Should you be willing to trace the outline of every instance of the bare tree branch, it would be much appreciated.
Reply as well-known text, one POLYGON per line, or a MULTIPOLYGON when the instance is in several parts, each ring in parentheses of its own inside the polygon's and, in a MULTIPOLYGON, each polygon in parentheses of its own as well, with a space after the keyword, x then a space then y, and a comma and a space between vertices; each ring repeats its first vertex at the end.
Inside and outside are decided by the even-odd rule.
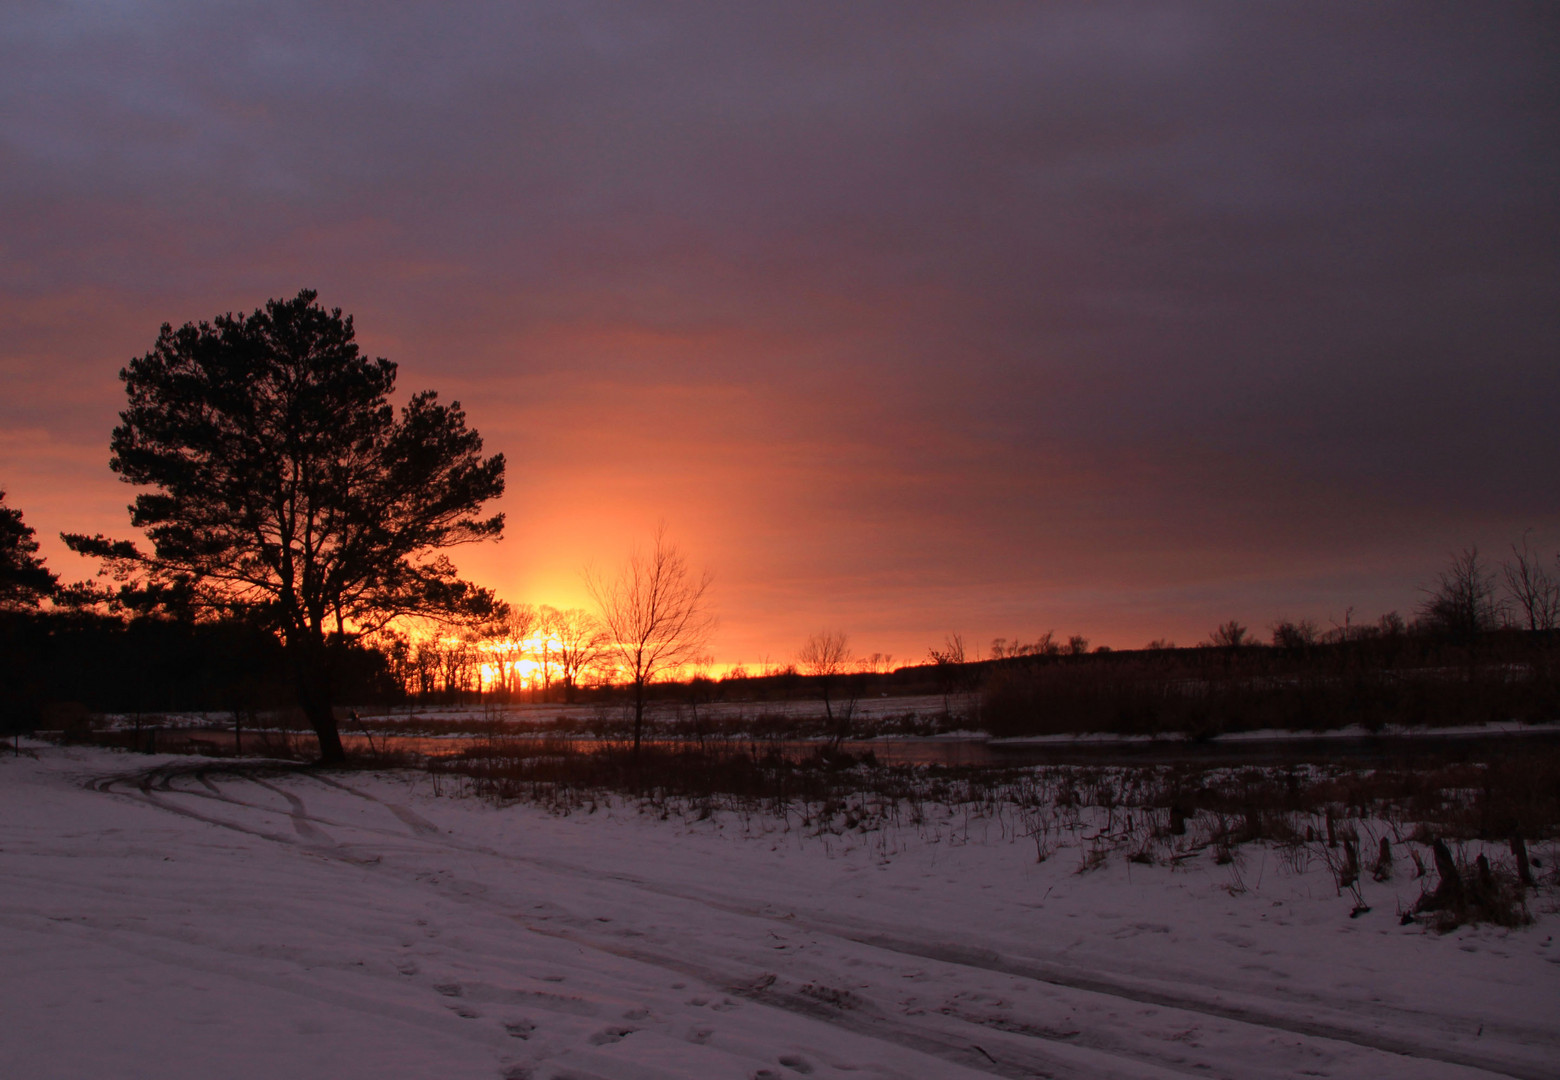
POLYGON ((645 688, 655 679, 700 657, 717 622, 708 607, 707 594, 714 578, 707 569, 695 578, 680 550, 667 539, 664 522, 657 527, 648 550, 635 547, 615 574, 609 575, 589 567, 584 573, 585 585, 598 609, 606 640, 604 649, 615 661, 634 691, 634 750, 637 755, 642 741, 645 688))

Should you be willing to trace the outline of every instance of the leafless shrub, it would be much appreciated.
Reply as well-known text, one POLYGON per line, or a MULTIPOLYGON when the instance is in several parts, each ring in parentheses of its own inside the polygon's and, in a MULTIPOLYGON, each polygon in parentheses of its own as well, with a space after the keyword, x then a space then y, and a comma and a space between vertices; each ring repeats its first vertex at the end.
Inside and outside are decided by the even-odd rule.
POLYGON ((1553 631, 1560 622, 1560 582, 1547 570, 1538 556, 1530 550, 1525 534, 1520 549, 1511 544, 1512 558, 1502 563, 1501 571, 1508 597, 1529 631, 1553 631))
POLYGON ((1209 643, 1215 647, 1232 648, 1240 647, 1251 643, 1248 628, 1237 621, 1232 619, 1215 628, 1209 635, 1209 643))
POLYGON ((1018 816, 1023 826, 1022 835, 1034 843, 1036 851, 1036 863, 1042 863, 1055 852, 1060 833, 1054 807, 1031 806, 1019 805, 1018 816))
POLYGON ((1476 545, 1455 553, 1446 569, 1441 572, 1435 585, 1427 589, 1427 598, 1421 609, 1424 620, 1430 627, 1452 640, 1469 642, 1498 625, 1501 608, 1496 595, 1495 578, 1481 559, 1476 545))
POLYGON ((811 635, 798 652, 797 663, 802 672, 811 677, 821 697, 827 722, 832 731, 833 743, 837 748, 852 732, 852 720, 857 704, 857 694, 851 691, 847 680, 845 694, 840 694, 837 684, 854 663, 850 655, 847 634, 838 630, 824 630, 811 635))
POLYGON ((1301 649, 1310 647, 1316 644, 1319 634, 1318 626, 1312 621, 1305 618, 1296 622, 1285 620, 1276 623, 1272 629, 1272 643, 1276 648, 1291 649, 1301 649))

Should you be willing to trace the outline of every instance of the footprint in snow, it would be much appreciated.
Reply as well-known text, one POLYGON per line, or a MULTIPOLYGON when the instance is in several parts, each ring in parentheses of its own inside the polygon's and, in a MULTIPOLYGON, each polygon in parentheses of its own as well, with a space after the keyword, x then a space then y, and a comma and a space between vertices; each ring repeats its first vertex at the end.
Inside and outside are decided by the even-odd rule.
POLYGON ((592 1045, 599 1046, 617 1043, 627 1036, 637 1031, 637 1028, 629 1027, 610 1027, 601 1030, 591 1035, 588 1040, 592 1045))
POLYGON ((805 1075, 813 1073, 813 1067, 809 1061, 800 1055, 784 1055, 777 1058, 780 1065, 805 1075))
POLYGON ((536 1025, 529 1020, 521 1019, 504 1023, 505 1031, 510 1037, 525 1040, 535 1031, 536 1025))
POLYGON ((419 973, 420 968, 415 962, 408 960, 401 960, 396 963, 396 968, 398 972, 404 976, 413 976, 419 973))
POLYGON ((460 997, 463 993, 463 987, 458 983, 447 983, 443 984, 435 984, 433 988, 439 993, 445 996, 454 997, 460 997))

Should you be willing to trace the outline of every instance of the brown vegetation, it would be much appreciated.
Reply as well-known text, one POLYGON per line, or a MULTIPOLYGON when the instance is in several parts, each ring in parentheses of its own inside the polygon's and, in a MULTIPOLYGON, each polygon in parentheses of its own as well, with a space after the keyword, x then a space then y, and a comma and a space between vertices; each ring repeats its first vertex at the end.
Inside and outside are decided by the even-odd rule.
POLYGON ((1427 635, 1393 634, 1320 645, 1149 650, 1063 658, 1038 657, 989 663, 981 699, 983 727, 999 736, 1091 732, 1139 735, 1182 733, 1197 737, 1261 729, 1326 730, 1358 725, 1373 731, 1389 725, 1428 727, 1495 722, 1552 720, 1560 713, 1560 640, 1551 635, 1504 632, 1485 635, 1467 644, 1427 635))
POLYGON ((718 812, 764 816, 813 834, 873 833, 891 826, 983 834, 1034 845, 1037 860, 1049 858, 1065 845, 1078 849, 1081 873, 1120 855, 1134 863, 1176 866, 1205 855, 1239 879, 1242 845, 1263 842, 1298 869, 1321 862, 1358 915, 1366 911, 1363 879, 1390 880, 1404 858, 1423 886, 1422 899, 1402 915, 1444 930, 1468 921, 1518 925, 1527 920, 1526 891, 1558 884, 1552 859, 1542 866, 1528 855, 1528 841, 1543 842, 1551 853, 1560 834, 1560 751, 1503 754, 1485 762, 1421 761, 1375 770, 1313 766, 1278 769, 1137 768, 1065 766, 1001 769, 892 766, 819 748, 806 750, 747 739, 645 744, 636 757, 629 741, 584 750, 572 739, 538 739, 475 747, 467 755, 428 763, 442 790, 504 801, 527 801, 566 815, 624 799, 657 816, 706 817, 718 812))

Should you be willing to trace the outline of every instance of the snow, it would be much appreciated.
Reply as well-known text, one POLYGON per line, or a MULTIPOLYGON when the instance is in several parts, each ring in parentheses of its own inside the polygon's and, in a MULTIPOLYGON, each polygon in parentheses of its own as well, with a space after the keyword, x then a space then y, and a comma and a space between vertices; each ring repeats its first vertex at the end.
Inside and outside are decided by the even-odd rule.
POLYGON ((437 796, 422 773, 229 773, 232 763, 29 745, 30 756, 0 758, 0 1075, 10 1080, 96 1077, 351 1078, 980 1077, 1288 1077, 1555 1077, 1560 1044, 1560 951, 1550 910, 1527 929, 1464 928, 1442 937, 1395 918, 1420 890, 1409 878, 1364 887, 1372 911, 1354 920, 1323 865, 1295 865, 1261 844, 1246 845, 1235 865, 1217 866, 1208 855, 1172 867, 1133 865, 1118 857, 1084 874, 1075 848, 1036 864, 1034 847, 977 818, 822 836, 766 816, 659 817, 622 803, 560 818, 535 808, 437 796))
POLYGON ((1417 727, 1389 724, 1373 730, 1357 724, 1322 730, 1259 729, 1225 733, 1206 738, 1171 732, 1154 735, 1125 735, 1109 732, 1071 733, 995 738, 989 740, 992 745, 1015 747, 1097 744, 1137 745, 1194 741, 1212 745, 1248 743, 1292 743, 1354 740, 1423 738, 1442 739, 1537 736, 1552 737, 1560 733, 1560 723, 1549 722, 1535 723, 1509 721, 1478 724, 1417 727))
MULTIPOLYGON (((376 721, 489 722, 497 721, 522 726, 547 726, 561 720, 583 725, 632 717, 631 706, 623 702, 516 702, 455 705, 414 704, 393 706, 360 706, 356 710, 364 724, 372 726, 376 721)), ((815 696, 799 696, 787 699, 707 701, 694 708, 682 700, 654 700, 647 705, 647 715, 658 721, 688 719, 695 714, 710 724, 762 717, 820 721, 826 713, 822 700, 815 696)), ((967 695, 863 695, 853 700, 852 715, 859 723, 908 716, 936 718, 952 708, 955 715, 967 714, 973 706, 967 695)), ((110 730, 128 730, 138 725, 154 722, 164 728, 193 728, 232 725, 231 712, 161 712, 153 714, 104 713, 104 727, 110 730)), ((262 712, 260 726, 274 726, 278 714, 262 712)), ((843 704, 837 697, 833 704, 837 713, 843 704)), ((964 731, 965 736, 981 734, 964 731)))

